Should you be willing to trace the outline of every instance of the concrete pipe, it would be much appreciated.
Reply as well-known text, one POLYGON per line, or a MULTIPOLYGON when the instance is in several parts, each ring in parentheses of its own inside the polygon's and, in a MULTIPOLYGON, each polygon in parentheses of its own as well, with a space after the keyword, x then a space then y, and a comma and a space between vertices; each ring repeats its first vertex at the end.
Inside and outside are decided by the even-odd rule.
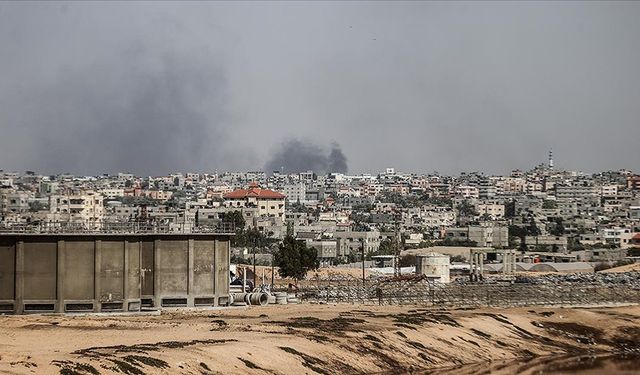
POLYGON ((250 294, 246 293, 232 293, 234 302, 243 302, 249 304, 248 295, 250 294))
POLYGON ((276 302, 276 297, 273 295, 269 295, 268 298, 268 304, 275 304, 276 302))
POLYGON ((279 292, 275 293, 276 304, 280 304, 282 305, 287 304, 287 293, 282 292, 279 292))
POLYGON ((252 293, 250 294, 249 295, 249 300, 251 305, 259 305, 263 306, 268 304, 268 295, 265 293, 252 293))

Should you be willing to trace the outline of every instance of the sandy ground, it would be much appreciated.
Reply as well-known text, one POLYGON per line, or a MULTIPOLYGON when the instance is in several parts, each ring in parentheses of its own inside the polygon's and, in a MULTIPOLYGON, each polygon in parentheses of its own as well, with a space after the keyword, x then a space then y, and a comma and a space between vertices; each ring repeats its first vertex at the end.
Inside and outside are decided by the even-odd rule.
POLYGON ((632 263, 634 264, 630 264, 612 268, 601 271, 600 272, 608 273, 609 272, 617 273, 628 272, 639 272, 640 270, 640 263, 632 263))
POLYGON ((303 304, 282 306, 278 305, 220 310, 165 311, 158 315, 118 316, 87 316, 29 315, 0 317, 0 373, 125 374, 181 373, 196 374, 267 374, 403 373, 428 369, 428 373, 453 374, 472 374, 489 370, 493 373, 535 373, 548 356, 584 354, 636 348, 640 345, 640 307, 590 308, 534 308, 463 310, 438 310, 413 307, 303 304))

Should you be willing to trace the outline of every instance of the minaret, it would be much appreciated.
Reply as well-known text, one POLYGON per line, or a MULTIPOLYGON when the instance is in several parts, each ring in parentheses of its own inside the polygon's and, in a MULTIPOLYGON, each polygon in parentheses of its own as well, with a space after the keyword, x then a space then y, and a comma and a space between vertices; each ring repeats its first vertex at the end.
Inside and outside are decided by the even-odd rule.
POLYGON ((553 164, 553 151, 551 150, 550 149, 549 154, 548 165, 549 169, 553 169, 554 165, 553 164))

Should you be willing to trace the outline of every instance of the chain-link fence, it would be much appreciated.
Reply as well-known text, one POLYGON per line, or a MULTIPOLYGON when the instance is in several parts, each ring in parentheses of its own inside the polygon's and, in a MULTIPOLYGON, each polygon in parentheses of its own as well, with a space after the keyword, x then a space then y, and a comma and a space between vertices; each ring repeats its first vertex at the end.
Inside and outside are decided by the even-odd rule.
POLYGON ((573 283, 561 284, 521 284, 503 283, 481 284, 466 283, 462 284, 441 284, 418 278, 406 278, 402 279, 370 280, 343 279, 339 280, 311 280, 297 292, 305 300, 312 302, 396 305, 409 305, 459 307, 501 307, 551 305, 593 305, 619 303, 640 303, 640 289, 627 285, 605 285, 591 284, 577 285, 573 283))

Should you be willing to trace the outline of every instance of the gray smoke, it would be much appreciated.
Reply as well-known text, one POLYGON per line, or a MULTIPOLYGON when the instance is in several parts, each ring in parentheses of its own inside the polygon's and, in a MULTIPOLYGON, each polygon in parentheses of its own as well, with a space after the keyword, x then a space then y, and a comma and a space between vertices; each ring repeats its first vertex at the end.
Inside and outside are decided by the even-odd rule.
POLYGON ((225 138, 223 105, 224 101, 225 81, 223 73, 214 66, 208 66, 170 56, 159 59, 157 69, 144 70, 124 66, 117 72, 109 71, 108 67, 99 65, 78 71, 65 72, 57 82, 30 95, 29 102, 34 104, 33 110, 26 115, 36 131, 33 140, 37 151, 33 167, 50 172, 81 172, 94 174, 100 172, 129 171, 144 174, 159 174, 183 170, 204 170, 215 157, 220 147, 210 147, 212 136, 217 137, 216 144, 225 138), (104 77, 95 77, 98 71, 106 72, 104 77), (208 111, 204 112, 204 106, 209 106, 208 111))
POLYGON ((308 171, 310 170, 317 173, 325 173, 332 172, 345 173, 348 171, 347 160, 340 147, 340 145, 334 142, 328 155, 321 147, 310 141, 297 139, 294 138, 283 141, 279 148, 275 151, 265 166, 265 170, 268 174, 274 171, 280 171, 286 173, 296 173, 308 171))
POLYGON ((328 167, 331 172, 345 173, 348 171, 347 160, 340 147, 336 142, 332 143, 331 151, 328 157, 328 167))

